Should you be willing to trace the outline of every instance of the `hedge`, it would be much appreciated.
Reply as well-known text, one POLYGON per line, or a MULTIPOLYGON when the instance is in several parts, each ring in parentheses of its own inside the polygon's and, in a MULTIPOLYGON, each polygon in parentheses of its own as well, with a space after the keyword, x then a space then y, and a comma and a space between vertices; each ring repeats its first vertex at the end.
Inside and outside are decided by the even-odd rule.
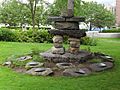
MULTIPOLYGON (((30 30, 24 31, 20 29, 17 30, 5 28, 0 28, 0 41, 5 41, 20 42, 30 42, 35 43, 33 42, 42 43, 46 43, 44 42, 48 43, 52 43, 52 38, 53 36, 49 34, 47 30, 43 29, 37 30, 30 30)), ((92 38, 87 37, 83 37, 81 40, 81 44, 95 46, 96 44, 96 40, 92 38)), ((68 43, 68 37, 66 36, 64 36, 64 43, 68 43)))
POLYGON ((120 33, 120 29, 112 29, 110 30, 104 30, 100 33, 120 33))

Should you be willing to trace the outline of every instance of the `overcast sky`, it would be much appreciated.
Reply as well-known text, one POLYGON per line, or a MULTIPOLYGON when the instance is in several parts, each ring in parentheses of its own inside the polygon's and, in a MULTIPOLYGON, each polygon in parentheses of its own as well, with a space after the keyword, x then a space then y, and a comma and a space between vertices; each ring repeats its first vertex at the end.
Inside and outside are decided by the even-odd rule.
MULTIPOLYGON (((82 0, 85 1, 95 1, 99 3, 103 3, 109 5, 115 5, 116 0, 82 0)), ((45 0, 48 1, 51 3, 53 3, 54 0, 45 0)), ((0 0, 1 3, 3 0, 0 0)), ((26 0, 22 0, 24 1, 26 0)))
POLYGON ((115 5, 116 0, 83 0, 86 1, 95 1, 99 3, 102 3, 108 5, 115 5))

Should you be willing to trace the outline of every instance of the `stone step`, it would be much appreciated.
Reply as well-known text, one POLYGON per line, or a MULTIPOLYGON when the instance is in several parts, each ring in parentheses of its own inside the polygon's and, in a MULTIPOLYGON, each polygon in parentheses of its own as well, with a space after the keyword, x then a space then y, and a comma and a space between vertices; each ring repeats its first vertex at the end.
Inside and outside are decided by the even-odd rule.
POLYGON ((85 21, 85 17, 70 17, 66 16, 66 17, 59 16, 55 16, 53 17, 48 17, 48 21, 61 22, 59 21, 66 22, 84 22, 85 21))
POLYGON ((59 30, 53 29, 48 31, 50 32, 48 33, 55 35, 62 35, 60 36, 66 35, 70 37, 79 38, 86 36, 85 30, 59 30))

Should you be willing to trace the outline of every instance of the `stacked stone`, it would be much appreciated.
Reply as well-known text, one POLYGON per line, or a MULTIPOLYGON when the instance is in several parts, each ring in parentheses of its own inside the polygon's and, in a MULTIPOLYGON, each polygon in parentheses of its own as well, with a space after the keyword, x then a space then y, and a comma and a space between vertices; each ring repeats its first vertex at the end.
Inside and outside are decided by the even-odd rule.
POLYGON ((80 43, 80 39, 74 38, 70 38, 68 39, 69 43, 69 47, 68 51, 71 53, 78 53, 79 51, 80 43))
POLYGON ((65 50, 62 44, 63 42, 63 37, 59 35, 55 35, 53 38, 53 44, 54 46, 52 48, 52 53, 55 54, 64 54, 65 52, 65 50))
POLYGON ((68 6, 67 13, 63 13, 60 17, 51 17, 50 16, 49 21, 53 21, 55 25, 54 29, 55 28, 56 29, 50 30, 49 29, 49 33, 55 35, 53 39, 54 45, 54 47, 52 49, 52 53, 55 54, 64 54, 65 52, 65 51, 62 45, 63 39, 63 37, 61 36, 65 35, 69 36, 69 41, 70 45, 69 46, 69 50, 67 50, 71 53, 77 53, 79 52, 80 42, 80 38, 85 36, 85 31, 79 29, 79 22, 84 22, 85 20, 85 18, 83 17, 74 17, 74 0, 68 0, 68 6))
POLYGON ((79 22, 85 21, 84 20, 84 18, 82 17, 73 17, 65 16, 62 16, 58 17, 50 17, 49 19, 50 21, 54 21, 55 25, 55 29, 51 30, 49 30, 50 34, 53 34, 54 35, 53 39, 54 47, 52 49, 52 53, 55 54, 64 54, 65 52, 65 50, 62 44, 63 42, 63 37, 61 36, 65 35, 69 36, 69 40, 68 38, 69 44, 69 48, 68 50, 69 52, 75 54, 73 53, 77 53, 79 52, 80 42, 80 38, 84 36, 85 36, 85 31, 81 30, 79 30, 79 22))

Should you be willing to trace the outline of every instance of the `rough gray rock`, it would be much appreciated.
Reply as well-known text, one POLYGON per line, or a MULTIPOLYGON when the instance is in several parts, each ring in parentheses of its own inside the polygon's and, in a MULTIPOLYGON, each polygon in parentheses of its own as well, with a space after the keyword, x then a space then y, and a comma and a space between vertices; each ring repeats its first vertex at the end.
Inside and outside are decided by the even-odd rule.
POLYGON ((57 48, 62 48, 63 47, 62 43, 53 43, 54 47, 57 48))
POLYGON ((70 18, 66 18, 66 21, 73 22, 84 22, 85 21, 85 17, 72 17, 70 18))
POLYGON ((59 21, 64 22, 66 21, 67 23, 68 21, 71 22, 84 22, 85 21, 85 17, 71 17, 66 15, 66 12, 62 14, 65 14, 58 17, 57 16, 53 17, 48 17, 48 21, 61 22, 59 21))
POLYGON ((73 30, 78 30, 79 28, 79 23, 77 22, 56 22, 55 24, 55 28, 58 29, 64 29, 62 30, 66 29, 73 30))
POLYGON ((36 62, 28 62, 25 67, 27 69, 36 68, 41 67, 45 64, 44 63, 36 62))
POLYGON ((81 47, 80 46, 80 42, 72 41, 68 44, 70 44, 70 47, 77 48, 81 47))
POLYGON ((60 17, 56 16, 53 16, 55 17, 48 17, 48 21, 56 21, 54 22, 61 21, 65 21, 65 18, 58 16, 60 17))
POLYGON ((101 63, 96 63, 89 65, 89 69, 90 67, 92 71, 96 71, 97 72, 101 71, 112 68, 113 67, 113 63, 111 62, 103 62, 101 63))
POLYGON ((62 47, 63 48, 58 48, 52 47, 52 49, 51 49, 53 54, 64 54, 65 53, 65 49, 62 47))
POLYGON ((63 37, 59 35, 57 35, 53 37, 53 42, 56 43, 62 43, 63 41, 63 37))
POLYGON ((32 75, 39 76, 47 76, 53 74, 53 71, 49 68, 33 68, 29 70, 25 73, 32 75))
POLYGON ((24 56, 16 59, 19 61, 24 61, 32 59, 32 57, 30 56, 24 56))
POLYGON ((62 30, 52 29, 48 31, 50 32, 48 33, 55 35, 66 35, 70 37, 79 38, 86 36, 85 30, 70 30, 66 29, 68 30, 62 30))
POLYGON ((79 52, 79 48, 77 48, 69 47, 68 51, 73 54, 78 54, 79 52))
POLYGON ((1 65, 6 66, 10 67, 12 64, 12 62, 11 61, 7 61, 5 62, 1 65))
MULTIPOLYGON (((52 50, 50 50, 43 53, 40 53, 41 56, 45 59, 49 61, 56 62, 56 63, 63 62, 68 62, 73 61, 84 62, 82 60, 87 57, 91 55, 91 53, 84 51, 79 51, 79 53, 78 54, 74 54, 67 52, 66 52, 63 54, 62 55, 58 54, 54 54, 50 51, 52 50)), ((86 58, 85 60, 87 60, 86 58)))
POLYGON ((88 75, 92 72, 87 68, 74 68, 72 69, 67 69, 63 71, 63 75, 66 76, 71 76, 73 77, 84 76, 88 75))
POLYGON ((72 42, 70 41, 80 42, 80 39, 76 38, 69 38, 68 41, 69 41, 72 42))
POLYGON ((66 69, 75 67, 76 66, 71 63, 65 63, 67 62, 63 63, 57 63, 56 66, 61 69, 66 69))

